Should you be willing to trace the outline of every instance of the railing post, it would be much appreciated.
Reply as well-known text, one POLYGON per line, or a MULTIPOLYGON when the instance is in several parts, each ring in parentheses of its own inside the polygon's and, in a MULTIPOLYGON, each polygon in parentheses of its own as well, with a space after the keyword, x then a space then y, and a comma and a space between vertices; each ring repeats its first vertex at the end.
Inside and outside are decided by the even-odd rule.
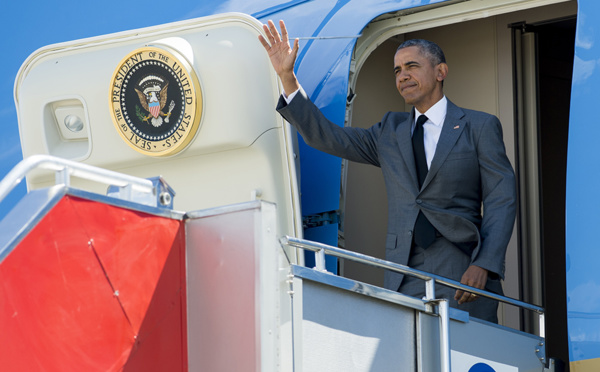
POLYGON ((66 167, 65 167, 60 170, 57 170, 55 174, 55 184, 60 185, 60 184, 64 185, 68 187, 70 186, 70 173, 68 168, 66 167))
POLYGON ((429 301, 435 300, 435 279, 432 278, 425 281, 425 283, 426 289, 425 287, 426 300, 429 301))
POLYGON ((440 356, 441 366, 440 370, 443 372, 451 372, 450 341, 449 316, 449 303, 447 299, 438 300, 438 309, 440 320, 440 356))
POLYGON ((543 313, 538 313, 539 327, 539 336, 545 338, 545 314, 543 313))
POLYGON ((315 253, 315 268, 320 271, 324 272, 328 271, 326 269, 325 253, 324 249, 321 249, 316 252, 315 253))

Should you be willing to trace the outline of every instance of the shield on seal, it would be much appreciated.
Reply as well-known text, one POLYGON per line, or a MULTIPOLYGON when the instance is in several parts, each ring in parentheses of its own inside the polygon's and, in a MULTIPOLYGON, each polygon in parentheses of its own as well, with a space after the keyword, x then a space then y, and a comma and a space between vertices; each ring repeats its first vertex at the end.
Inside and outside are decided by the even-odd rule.
POLYGON ((149 111, 154 118, 158 118, 160 111, 160 103, 157 101, 153 102, 149 102, 148 107, 149 107, 149 111))

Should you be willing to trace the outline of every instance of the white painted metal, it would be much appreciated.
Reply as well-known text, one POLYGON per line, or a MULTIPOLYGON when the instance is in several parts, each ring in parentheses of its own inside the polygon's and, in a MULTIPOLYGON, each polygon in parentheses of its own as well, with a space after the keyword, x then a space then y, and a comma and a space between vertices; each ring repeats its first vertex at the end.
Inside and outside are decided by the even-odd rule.
POLYGON ((373 299, 327 285, 316 281, 302 280, 302 297, 295 300, 302 300, 303 316, 300 325, 302 329, 302 349, 303 371, 334 371, 357 372, 384 371, 416 371, 415 359, 414 328, 415 309, 373 299))
POLYGON ((451 357, 450 353, 451 349, 450 340, 450 330, 449 305, 448 300, 439 300, 438 304, 440 323, 440 356, 441 364, 440 368, 442 372, 450 372, 451 368, 451 357))
MULTIPOLYGON (((177 192, 174 208, 189 210, 204 209, 258 199, 276 203, 279 209, 278 228, 281 234, 301 236, 302 232, 294 143, 295 134, 274 109, 281 90, 278 80, 258 39, 263 27, 256 19, 244 14, 221 14, 212 16, 48 46, 33 53, 20 68, 15 85, 15 95, 24 157, 36 154, 48 154, 143 178, 162 175, 177 192), (203 97, 202 120, 197 135, 185 150, 169 157, 159 158, 144 155, 131 148, 119 135, 112 122, 109 98, 111 78, 120 61, 131 52, 147 44, 176 50, 193 68, 200 82, 203 97), (63 120, 70 115, 76 116, 84 124, 80 132, 65 131, 63 120)), ((53 179, 41 174, 27 176, 29 189, 45 187, 53 183, 53 179)), ((104 193, 96 185, 77 180, 72 186, 93 192, 104 193)), ((294 252, 289 252, 290 261, 299 262, 294 252)))
POLYGON ((189 214, 190 218, 186 222, 186 234, 188 321, 188 362, 190 371, 291 371, 291 361, 283 357, 291 355, 291 351, 279 352, 284 349, 290 349, 290 336, 281 320, 289 321, 289 316, 281 316, 281 312, 290 312, 290 298, 287 292, 282 293, 280 284, 285 281, 280 275, 280 266, 289 266, 276 237, 276 220, 275 206, 269 203, 255 201, 225 208, 217 208, 189 214))

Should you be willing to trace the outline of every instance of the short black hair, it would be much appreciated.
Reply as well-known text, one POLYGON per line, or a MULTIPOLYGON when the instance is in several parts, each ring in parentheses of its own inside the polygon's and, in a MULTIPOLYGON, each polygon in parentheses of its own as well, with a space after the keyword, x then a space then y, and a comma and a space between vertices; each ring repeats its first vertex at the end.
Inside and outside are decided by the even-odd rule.
POLYGON ((405 48, 414 46, 418 47, 423 54, 429 59, 433 66, 435 66, 441 63, 446 63, 445 55, 441 48, 435 43, 431 41, 422 39, 410 39, 400 44, 396 52, 400 50, 405 48))

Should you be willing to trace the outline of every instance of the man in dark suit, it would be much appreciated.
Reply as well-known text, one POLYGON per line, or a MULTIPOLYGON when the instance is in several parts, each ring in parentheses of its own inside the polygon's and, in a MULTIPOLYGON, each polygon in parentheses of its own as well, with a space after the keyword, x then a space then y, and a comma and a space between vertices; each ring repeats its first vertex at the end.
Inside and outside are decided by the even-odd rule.
MULTIPOLYGON (((293 69, 299 47, 297 38, 291 49, 284 22, 280 22, 281 36, 273 23, 263 27, 269 41, 259 36, 284 87, 284 93, 277 108, 281 115, 297 129, 308 144, 322 151, 354 161, 372 164, 382 169, 388 195, 389 220, 385 259, 456 280, 467 285, 501 294, 506 248, 512 232, 516 208, 516 193, 514 173, 505 152, 500 121, 496 117, 485 113, 457 107, 443 95, 443 83, 449 71, 443 52, 436 44, 423 40, 410 40, 400 45, 394 57, 394 67, 397 89, 407 103, 414 106, 410 113, 386 113, 381 122, 368 129, 341 127, 327 120, 306 95, 295 76, 293 69)), ((467 311, 473 316, 497 323, 497 302, 438 285, 435 296, 449 299, 451 306, 467 311)), ((420 280, 386 271, 385 288, 420 297, 424 295, 424 284, 420 280)))

